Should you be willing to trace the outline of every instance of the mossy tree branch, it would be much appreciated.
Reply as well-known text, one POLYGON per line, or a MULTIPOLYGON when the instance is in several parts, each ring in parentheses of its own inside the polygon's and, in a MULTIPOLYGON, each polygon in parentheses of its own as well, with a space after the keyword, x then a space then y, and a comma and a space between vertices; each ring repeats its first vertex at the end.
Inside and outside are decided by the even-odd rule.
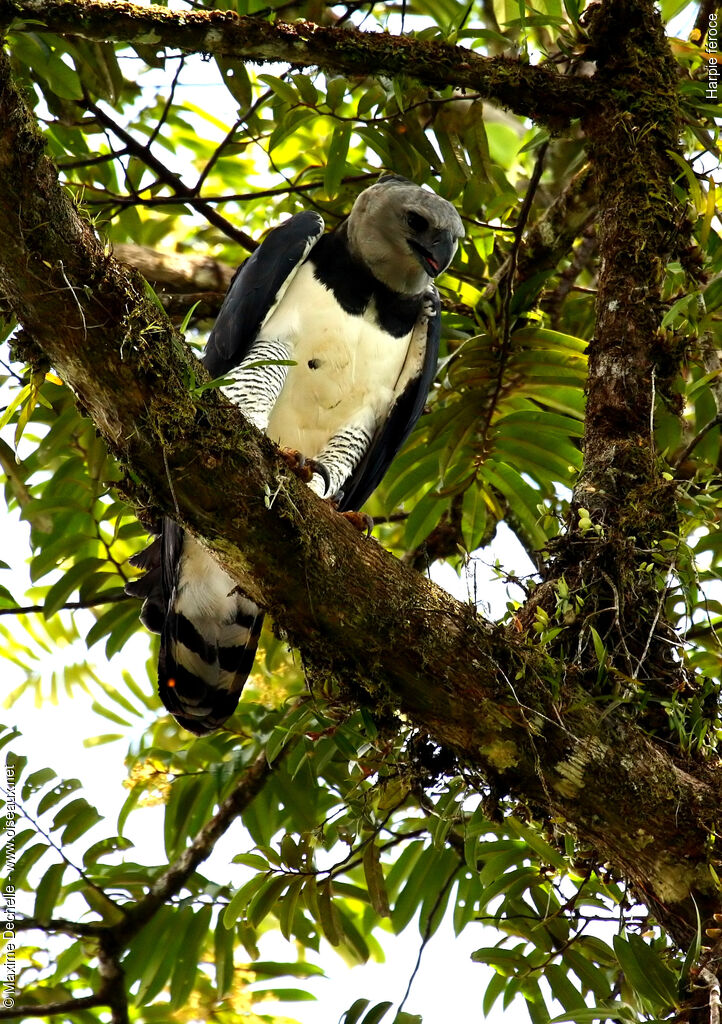
POLYGON ((0 0, 0 24, 12 24, 12 31, 37 31, 39 21, 51 32, 68 33, 97 42, 115 41, 176 48, 183 51, 257 62, 286 62, 295 67, 313 66, 348 75, 368 74, 405 75, 432 86, 469 88, 482 97, 558 130, 585 112, 594 100, 594 87, 589 79, 565 78, 551 66, 532 66, 514 58, 480 56, 468 48, 399 36, 317 25, 306 21, 268 23, 260 18, 240 17, 231 11, 174 12, 159 6, 138 6, 115 0, 0 0))

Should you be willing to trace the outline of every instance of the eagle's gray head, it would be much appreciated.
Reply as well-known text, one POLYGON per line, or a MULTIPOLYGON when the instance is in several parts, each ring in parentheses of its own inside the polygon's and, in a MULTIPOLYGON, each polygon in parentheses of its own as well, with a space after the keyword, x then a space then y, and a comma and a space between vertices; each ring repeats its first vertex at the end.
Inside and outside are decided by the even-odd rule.
POLYGON ((352 251, 358 255, 378 279, 395 291, 406 294, 418 294, 427 287, 431 279, 439 275, 448 267, 465 232, 460 217, 450 202, 397 175, 383 175, 378 182, 360 194, 353 207, 347 222, 348 241, 352 251))

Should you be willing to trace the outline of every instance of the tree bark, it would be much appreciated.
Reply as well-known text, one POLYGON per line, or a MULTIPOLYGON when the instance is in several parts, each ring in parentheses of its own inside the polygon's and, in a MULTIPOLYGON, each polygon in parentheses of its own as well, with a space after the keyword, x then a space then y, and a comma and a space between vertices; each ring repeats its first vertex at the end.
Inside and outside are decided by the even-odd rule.
POLYGON ((558 130, 586 111, 595 91, 589 79, 567 79, 549 66, 532 66, 513 58, 480 56, 468 48, 386 34, 323 26, 304 21, 270 23, 255 17, 240 17, 232 11, 173 12, 159 6, 142 7, 112 0, 0 0, 0 24, 11 25, 13 31, 37 31, 39 21, 51 32, 65 33, 100 42, 111 40, 176 48, 185 51, 256 62, 286 62, 294 67, 319 66, 328 71, 365 77, 370 73, 409 76, 431 86, 451 85, 472 90, 483 98, 558 130))

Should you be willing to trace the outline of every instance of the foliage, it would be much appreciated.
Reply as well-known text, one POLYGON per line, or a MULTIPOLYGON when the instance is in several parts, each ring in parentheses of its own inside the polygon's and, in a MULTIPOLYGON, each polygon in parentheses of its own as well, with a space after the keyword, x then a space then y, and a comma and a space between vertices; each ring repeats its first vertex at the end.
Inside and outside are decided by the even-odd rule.
MULTIPOLYGON (((253 678, 228 731, 191 741, 162 713, 150 680, 124 670, 122 687, 109 686, 92 662, 97 650, 46 674, 43 653, 81 642, 118 660, 140 630, 137 605, 123 596, 129 557, 143 546, 145 533, 116 489, 122 475, 70 393, 7 320, 4 335, 14 347, 5 365, 1 452, 6 503, 30 525, 30 589, 21 601, 8 574, 0 594, 3 652, 23 673, 23 683, 7 695, 6 709, 30 690, 39 702, 90 699, 104 731, 93 742, 128 741, 128 796, 115 826, 84 798, 82 781, 58 779, 49 754, 22 755, 23 741, 8 727, 0 737, 14 771, 21 816, 9 856, 19 907, 33 925, 17 949, 18 990, 28 1004, 71 1001, 101 989, 101 926, 114 927, 168 867, 134 860, 139 808, 152 801, 163 805, 166 862, 175 865, 263 752, 274 770, 243 812, 244 837, 232 873, 196 870, 126 943, 121 958, 133 1021, 284 1020, 283 1002, 311 998, 303 984, 320 971, 311 955, 330 945, 351 965, 394 951, 389 936, 415 925, 423 947, 449 911, 456 934, 484 923, 496 930, 473 957, 490 968, 481 1011, 522 1000, 532 1021, 665 1020, 681 1006, 700 941, 689 952, 676 949, 618 874, 557 822, 490 790, 485 781, 406 723, 356 707, 343 693, 308 691, 292 653, 268 630, 253 678), (289 942, 286 962, 260 961, 258 940, 275 929, 289 942)), ((559 139, 471 94, 373 74, 360 78, 181 56, 149 44, 97 43, 44 31, 41 24, 9 31, 13 67, 34 105, 52 158, 80 207, 107 241, 208 256, 234 266, 279 218, 312 207, 333 227, 382 166, 431 187, 456 204, 468 228, 457 261, 441 282, 444 316, 443 358, 426 414, 368 506, 381 544, 420 567, 442 557, 461 573, 506 522, 539 568, 554 548, 582 462, 587 344, 594 332, 596 275, 593 196, 586 196, 586 219, 561 252, 551 227, 532 267, 522 267, 521 232, 549 218, 586 161, 584 137, 576 125, 559 139)), ((713 108, 704 100, 702 52, 673 37, 685 122, 677 192, 685 197, 705 276, 696 285, 678 261, 665 268, 663 330, 670 349, 686 352, 685 373, 657 400, 657 444, 670 476, 681 480, 682 531, 643 564, 680 639, 680 656, 699 685, 691 699, 674 693, 661 703, 670 729, 687 757, 712 758, 721 732, 714 713, 719 677, 722 599, 713 586, 722 560, 719 365, 722 258, 712 168, 720 153, 713 108)), ((403 26, 424 40, 449 40, 491 57, 513 48, 536 62, 564 63, 572 75, 585 58, 582 6, 571 0, 524 4, 411 0, 402 7, 403 26)), ((332 6, 221 0, 212 6, 266 19, 301 17, 399 31, 397 4, 332 6)), ((554 643, 584 601, 559 583, 552 613, 539 606, 533 636, 540 649, 554 643)), ((421 1021, 393 1004, 350 998, 345 1024, 421 1021)), ((611 663, 613 634, 590 622, 580 641, 594 651, 601 681, 611 663)), ((188 298, 190 342, 202 342, 208 327, 188 298)), ((697 4, 664 1, 663 18, 696 16, 697 4)), ((101 1004, 68 1010, 65 1020, 107 1019, 101 1004)), ((635 704, 636 680, 618 681, 615 700, 635 704)), ((581 507, 577 521, 582 536, 601 530, 581 507)), ((519 606, 510 601, 506 622, 514 622, 519 606)))

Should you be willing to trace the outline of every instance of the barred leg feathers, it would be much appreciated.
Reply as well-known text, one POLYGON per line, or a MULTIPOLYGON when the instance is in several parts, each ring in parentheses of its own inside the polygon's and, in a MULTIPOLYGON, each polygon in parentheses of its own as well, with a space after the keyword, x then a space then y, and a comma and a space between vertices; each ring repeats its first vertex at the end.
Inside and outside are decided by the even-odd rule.
POLYGON ((220 388, 226 395, 258 429, 265 430, 268 424, 270 414, 285 382, 288 372, 291 355, 289 348, 279 340, 262 340, 255 342, 248 356, 236 367, 227 373, 230 383, 220 388))
POLYGON ((327 480, 317 471, 308 486, 320 497, 335 497, 342 491, 343 485, 353 472, 367 452, 371 442, 371 432, 364 426, 359 424, 341 430, 331 438, 319 453, 314 461, 322 464, 325 468, 327 480))

